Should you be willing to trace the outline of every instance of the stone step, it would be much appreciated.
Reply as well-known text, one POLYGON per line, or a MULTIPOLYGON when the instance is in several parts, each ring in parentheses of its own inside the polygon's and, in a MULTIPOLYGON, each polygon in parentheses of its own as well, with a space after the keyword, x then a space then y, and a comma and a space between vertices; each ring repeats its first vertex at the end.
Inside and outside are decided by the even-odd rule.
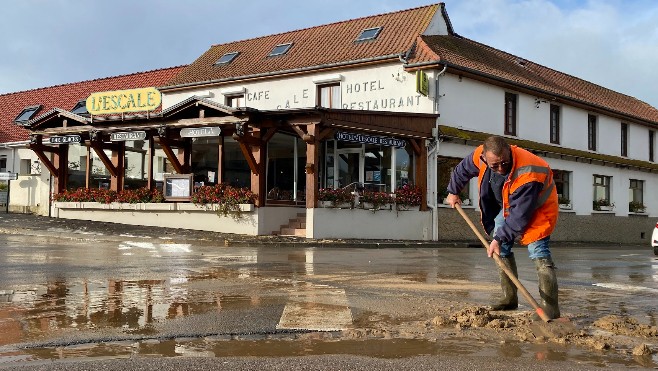
POLYGON ((298 236, 305 237, 306 235, 306 229, 304 228, 282 228, 281 231, 280 235, 283 236, 298 236))

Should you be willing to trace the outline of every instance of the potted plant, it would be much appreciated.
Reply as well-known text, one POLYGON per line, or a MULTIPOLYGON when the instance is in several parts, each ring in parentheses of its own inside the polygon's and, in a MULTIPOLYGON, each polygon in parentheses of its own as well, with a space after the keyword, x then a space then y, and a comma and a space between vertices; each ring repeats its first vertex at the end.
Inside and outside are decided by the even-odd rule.
POLYGON ((632 201, 630 202, 629 203, 629 212, 638 213, 643 213, 646 211, 646 207, 642 202, 636 201, 632 201))
POLYGON ((241 217, 243 209, 240 205, 254 205, 257 195, 248 188, 237 188, 224 183, 215 185, 200 186, 192 196, 192 201, 196 206, 212 205, 216 205, 217 214, 223 216, 231 215, 237 218, 241 217))
POLYGON ((386 192, 365 192, 360 195, 360 205, 365 209, 369 209, 374 212, 381 209, 392 209, 392 205, 395 200, 393 196, 386 192), (388 207, 385 206, 388 205, 388 207))
POLYGON ((559 208, 562 209, 566 209, 568 210, 572 208, 571 202, 569 198, 563 196, 559 196, 558 199, 559 208))
POLYGON ((602 198, 597 200, 593 201, 593 209, 596 211, 612 211, 614 208, 614 203, 612 203, 607 199, 602 198))

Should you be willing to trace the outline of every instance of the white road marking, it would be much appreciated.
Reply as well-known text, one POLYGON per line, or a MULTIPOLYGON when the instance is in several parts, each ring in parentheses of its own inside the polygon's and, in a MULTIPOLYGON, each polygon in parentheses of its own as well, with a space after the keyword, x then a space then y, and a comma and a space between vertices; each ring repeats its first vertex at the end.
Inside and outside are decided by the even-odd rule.
POLYGON ((346 295, 344 290, 324 285, 303 284, 293 287, 289 301, 284 309, 276 329, 287 329, 321 331, 337 331, 344 330, 351 326, 353 321, 351 311, 349 307, 346 295))

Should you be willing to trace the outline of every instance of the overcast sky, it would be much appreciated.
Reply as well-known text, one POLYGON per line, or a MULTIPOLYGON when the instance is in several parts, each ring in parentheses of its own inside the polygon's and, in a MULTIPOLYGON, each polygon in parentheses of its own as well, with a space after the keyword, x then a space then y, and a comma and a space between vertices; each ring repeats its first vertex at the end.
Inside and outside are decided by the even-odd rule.
MULTIPOLYGON (((0 94, 98 78, 114 76, 191 63, 212 45, 426 5, 438 2, 425 0, 194 0, 0 0, 2 19, 0 23, 0 94)), ((637 98, 658 108, 658 0, 444 0, 454 29, 458 34, 535 62, 637 98)))

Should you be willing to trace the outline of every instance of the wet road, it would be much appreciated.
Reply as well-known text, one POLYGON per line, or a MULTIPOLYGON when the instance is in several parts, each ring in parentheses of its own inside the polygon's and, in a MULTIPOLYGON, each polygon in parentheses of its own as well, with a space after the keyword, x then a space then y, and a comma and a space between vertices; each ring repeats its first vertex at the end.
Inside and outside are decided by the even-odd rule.
MULTIPOLYGON (((504 341, 493 345, 459 331, 438 332, 426 329, 434 314, 448 306, 466 302, 485 306, 499 290, 494 264, 481 249, 447 248, 358 249, 350 248, 256 248, 174 243, 165 239, 127 238, 120 242, 7 235, 0 235, 0 367, 40 365, 51 360, 97 361, 140 357, 179 358, 256 356, 261 357, 347 355, 372 357, 371 362, 420 356, 469 359, 503 358, 521 364, 542 358, 545 369, 568 369, 565 364, 582 367, 657 367, 656 356, 628 357, 612 352, 596 352, 555 344, 528 344, 504 341)), ((655 327, 658 290, 658 262, 649 248, 610 248, 555 246, 553 250, 558 269, 562 314, 578 320, 590 314, 623 314, 655 327)), ((534 266, 521 248, 517 254, 520 280, 537 298, 534 266)))

